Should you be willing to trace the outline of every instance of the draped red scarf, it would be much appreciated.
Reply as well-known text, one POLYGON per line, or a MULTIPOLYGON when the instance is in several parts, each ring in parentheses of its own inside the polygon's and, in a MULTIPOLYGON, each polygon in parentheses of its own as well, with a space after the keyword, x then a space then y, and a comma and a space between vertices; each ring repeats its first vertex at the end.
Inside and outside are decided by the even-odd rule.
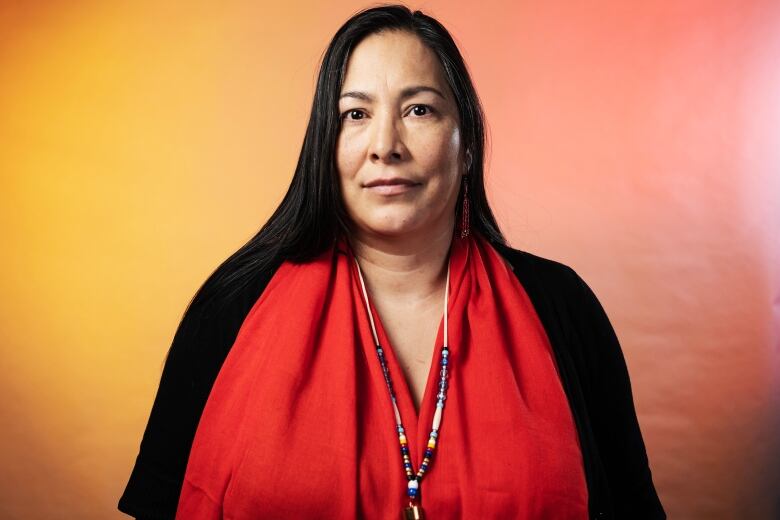
MULTIPOLYGON (((408 499, 391 402, 377 356, 355 263, 347 242, 342 239, 319 257, 302 265, 284 261, 246 317, 211 391, 193 442, 177 512, 178 519, 331 518, 398 518, 408 499)), ((546 334, 527 294, 500 254, 479 234, 452 239, 449 311, 450 379, 436 454, 421 484, 421 504, 428 519, 459 518, 587 519, 587 490, 577 433, 546 334)), ((376 311, 371 307, 380 343, 384 348, 416 472, 421 461, 435 409, 439 353, 443 338, 443 321, 439 326, 436 348, 418 418, 406 380, 376 311)))

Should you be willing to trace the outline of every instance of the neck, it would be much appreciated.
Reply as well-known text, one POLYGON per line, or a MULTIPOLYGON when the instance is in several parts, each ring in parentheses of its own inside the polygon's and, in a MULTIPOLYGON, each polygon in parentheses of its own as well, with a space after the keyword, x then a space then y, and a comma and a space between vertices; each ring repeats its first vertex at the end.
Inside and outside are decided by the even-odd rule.
POLYGON ((446 277, 448 254, 453 238, 454 221, 452 226, 429 233, 423 233, 412 236, 395 237, 357 232, 351 234, 350 243, 359 263, 367 288, 373 299, 408 306, 433 302, 443 294, 446 277))

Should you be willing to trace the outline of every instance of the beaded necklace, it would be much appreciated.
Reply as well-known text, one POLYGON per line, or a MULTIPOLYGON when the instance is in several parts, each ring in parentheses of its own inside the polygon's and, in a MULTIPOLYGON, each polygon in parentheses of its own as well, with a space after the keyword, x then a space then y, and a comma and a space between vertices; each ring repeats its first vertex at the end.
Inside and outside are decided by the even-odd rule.
POLYGON ((438 388, 436 408, 432 423, 432 427, 423 460, 416 475, 413 470, 405 431, 402 423, 392 382, 386 361, 384 351, 379 342, 361 269, 356 257, 354 256, 358 272, 375 344, 377 354, 391 399, 403 463, 403 468, 407 478, 407 495, 409 499, 409 506, 404 509, 403 518, 410 520, 420 520, 424 518, 422 509, 418 502, 421 481, 431 463, 437 443, 444 405, 446 398, 449 358, 448 335, 448 312, 450 264, 448 259, 444 304, 444 339, 441 351, 440 366, 440 376, 438 388))

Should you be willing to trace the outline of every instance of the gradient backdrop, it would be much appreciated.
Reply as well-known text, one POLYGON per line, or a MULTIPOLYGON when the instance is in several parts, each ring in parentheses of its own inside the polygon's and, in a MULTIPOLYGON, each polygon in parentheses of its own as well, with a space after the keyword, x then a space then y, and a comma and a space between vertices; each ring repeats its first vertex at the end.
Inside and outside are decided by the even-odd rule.
MULTIPOLYGON (((1 231, 0 518, 122 518, 114 508, 129 476, 175 328, 190 297, 212 269, 256 232, 282 198, 295 166, 310 108, 318 59, 338 27, 364 2, 97 2, 85 1, 0 2, 0 221, 1 231)), ((485 2, 434 1, 411 4, 439 18, 452 31, 473 73, 490 125, 488 193, 513 246, 569 264, 589 282, 605 306, 624 348, 656 486, 671 519, 769 519, 777 516, 779 389, 780 261, 780 3, 773 1, 531 1, 485 2)))

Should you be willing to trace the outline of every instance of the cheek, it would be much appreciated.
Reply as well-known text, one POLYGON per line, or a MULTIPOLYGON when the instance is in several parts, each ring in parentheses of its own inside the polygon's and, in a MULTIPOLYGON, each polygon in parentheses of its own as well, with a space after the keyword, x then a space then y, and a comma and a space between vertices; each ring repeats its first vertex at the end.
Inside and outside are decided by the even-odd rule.
POLYGON ((359 160, 360 154, 357 146, 354 140, 346 139, 338 139, 336 151, 336 164, 338 169, 339 175, 342 179, 347 179, 351 178, 356 174, 359 167, 359 160))
POLYGON ((428 151, 422 155, 426 168, 431 173, 448 179, 458 175, 458 154, 460 147, 460 134, 458 128, 447 127, 440 132, 432 134, 421 142, 421 150, 428 151))

